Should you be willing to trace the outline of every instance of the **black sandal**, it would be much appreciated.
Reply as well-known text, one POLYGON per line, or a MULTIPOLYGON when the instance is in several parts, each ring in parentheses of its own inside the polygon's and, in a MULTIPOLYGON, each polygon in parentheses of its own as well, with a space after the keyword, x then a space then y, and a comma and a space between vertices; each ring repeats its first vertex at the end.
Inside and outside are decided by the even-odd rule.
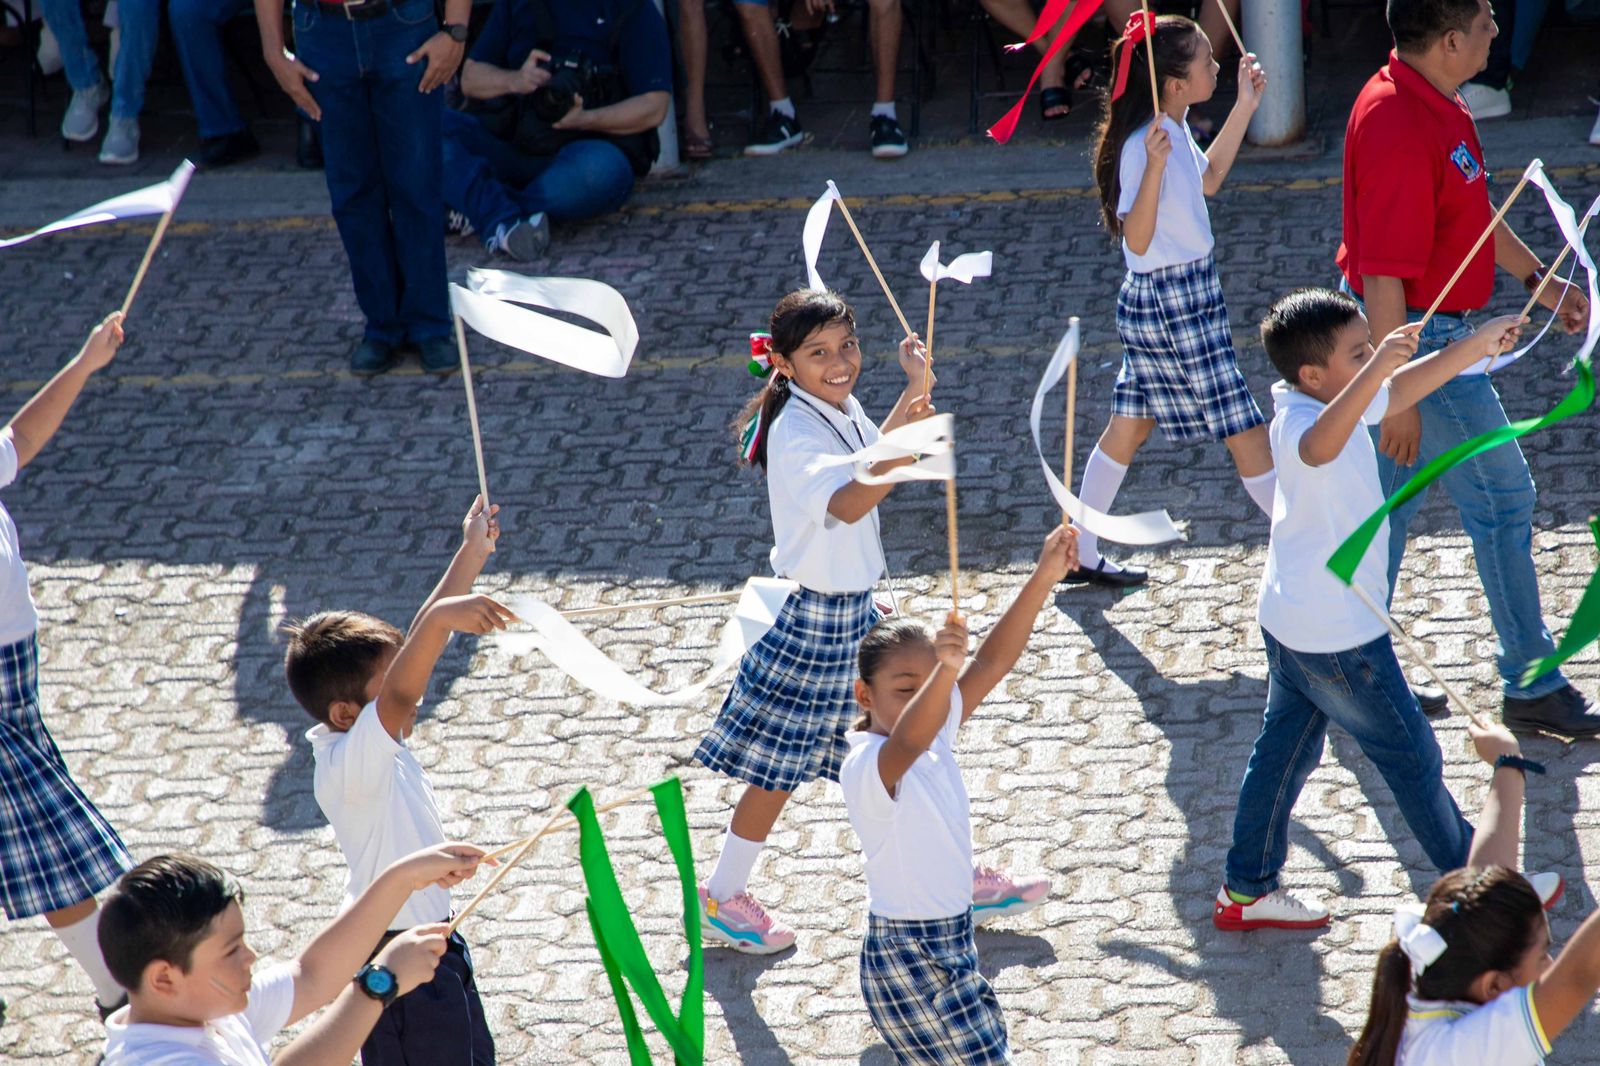
POLYGON ((1072 109, 1072 90, 1064 86, 1046 87, 1041 90, 1039 97, 1040 117, 1042 121, 1054 121, 1068 117, 1072 109), (1056 113, 1050 113, 1058 108, 1066 108, 1056 113))

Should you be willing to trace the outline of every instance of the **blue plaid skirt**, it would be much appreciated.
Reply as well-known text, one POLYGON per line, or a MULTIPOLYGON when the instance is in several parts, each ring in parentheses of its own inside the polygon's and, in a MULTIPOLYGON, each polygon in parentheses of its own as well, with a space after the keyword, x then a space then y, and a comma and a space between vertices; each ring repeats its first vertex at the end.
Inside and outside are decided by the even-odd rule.
POLYGON ((854 695, 859 643, 880 617, 870 593, 825 594, 802 587, 789 597, 771 629, 742 658, 734 682, 711 729, 699 743, 693 757, 708 768, 766 790, 789 791, 818 776, 834 782, 849 746, 843 737, 859 710, 854 695))
POLYGON ((1007 1030, 999 1003, 988 982, 979 971, 971 910, 955 917, 931 920, 892 920, 870 914, 861 956, 861 983, 865 1002, 874 1024, 899 1063, 929 1066, 985 1066, 1009 1062, 1007 1030))
POLYGON ((1116 322, 1125 357, 1113 393, 1113 414, 1131 418, 1154 419, 1168 441, 1223 440, 1266 422, 1237 365, 1228 313, 1214 259, 1209 257, 1143 274, 1128 272, 1119 293, 1116 322))
POLYGON ((34 634, 22 641, 0 647, 0 786, 0 907, 12 920, 59 910, 89 899, 116 881, 133 863, 118 834, 76 785, 40 715, 37 691, 37 640, 34 634))

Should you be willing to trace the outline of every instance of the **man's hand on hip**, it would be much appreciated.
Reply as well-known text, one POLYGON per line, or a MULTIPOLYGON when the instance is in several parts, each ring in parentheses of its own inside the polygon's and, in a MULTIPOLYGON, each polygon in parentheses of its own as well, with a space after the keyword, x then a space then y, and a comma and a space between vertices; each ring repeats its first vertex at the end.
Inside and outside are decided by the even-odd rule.
POLYGON ((319 81, 319 75, 300 61, 292 54, 285 50, 266 57, 267 63, 280 87, 303 112, 314 121, 320 121, 321 115, 320 107, 308 87, 308 83, 319 81))
POLYGON ((463 58, 465 49, 464 44, 456 41, 446 32, 441 31, 431 37, 419 48, 405 59, 409 65, 426 59, 427 65, 419 84, 419 92, 428 93, 442 85, 455 73, 463 58))

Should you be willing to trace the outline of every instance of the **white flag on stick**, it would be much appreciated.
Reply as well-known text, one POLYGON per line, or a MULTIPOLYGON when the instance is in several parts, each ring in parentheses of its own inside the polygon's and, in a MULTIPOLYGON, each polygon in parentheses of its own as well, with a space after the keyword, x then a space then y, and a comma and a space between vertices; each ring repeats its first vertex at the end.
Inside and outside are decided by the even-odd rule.
POLYGON ((902 426, 884 435, 876 442, 847 456, 823 456, 811 462, 812 469, 827 469, 845 466, 854 467, 853 481, 869 485, 879 485, 921 480, 952 480, 955 476, 953 414, 944 413, 902 426), (874 463, 916 456, 916 461, 881 475, 868 473, 874 463))
POLYGON ((962 254, 947 264, 939 263, 939 242, 935 241, 930 247, 919 265, 923 277, 931 283, 946 280, 956 280, 970 285, 975 278, 990 276, 992 268, 992 252, 988 251, 962 254))
POLYGON ((648 688, 598 648, 552 606, 532 596, 511 597, 505 604, 534 629, 532 633, 520 632, 501 635, 496 643, 519 656, 535 649, 543 652, 553 665, 599 696, 635 706, 681 705, 697 697, 729 669, 771 629, 789 597, 798 587, 796 582, 767 578, 750 578, 732 614, 723 627, 716 657, 708 671, 687 686, 665 693, 648 688))
POLYGON ((639 339, 637 327, 624 297, 610 286, 594 280, 556 277, 535 278, 498 270, 475 269, 468 272, 468 287, 450 284, 453 311, 477 332, 511 347, 592 374, 619 379, 626 375, 639 339), (600 330, 591 329, 536 311, 534 307, 563 312, 592 321, 600 330))
POLYGON ((804 225, 802 238, 807 270, 809 287, 815 290, 822 290, 826 288, 817 270, 817 262, 828 222, 831 215, 833 203, 840 198, 835 184, 830 180, 825 191, 808 211, 804 225))
POLYGON ((28 233, 0 241, 0 249, 16 246, 43 235, 94 224, 171 213, 180 201, 195 170, 191 162, 184 160, 166 181, 130 192, 101 202, 28 233))

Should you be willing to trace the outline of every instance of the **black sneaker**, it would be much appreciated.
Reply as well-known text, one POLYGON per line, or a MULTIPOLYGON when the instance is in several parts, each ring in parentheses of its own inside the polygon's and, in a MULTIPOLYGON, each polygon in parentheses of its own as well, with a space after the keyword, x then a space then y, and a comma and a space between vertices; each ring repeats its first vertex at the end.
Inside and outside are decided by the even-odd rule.
POLYGON ((255 158, 260 152, 260 144, 249 130, 241 130, 224 136, 202 139, 198 162, 202 169, 211 170, 255 158))
POLYGON ((1449 714, 1449 699, 1444 690, 1430 686, 1412 685, 1411 690, 1414 697, 1417 701, 1422 712, 1427 717, 1441 717, 1449 714))
POLYGON ((1115 588, 1129 588, 1144 584, 1148 579, 1148 572, 1140 567, 1124 566, 1114 571, 1106 571, 1105 566, 1106 559, 1102 558, 1093 568, 1080 567, 1068 573, 1061 584, 1092 584, 1115 588))
POLYGON ((460 358, 459 351, 453 336, 444 336, 424 340, 416 343, 423 372, 440 376, 447 375, 460 370, 460 358))
POLYGON ((776 110, 770 111, 760 134, 744 148, 744 154, 750 156, 771 156, 803 143, 807 138, 797 117, 786 115, 776 110))
POLYGON ((874 158, 885 159, 900 158, 908 153, 909 147, 905 136, 896 118, 877 114, 871 118, 870 132, 871 152, 874 158))
POLYGON ((1537 732, 1568 740, 1600 738, 1600 712, 1572 685, 1534 699, 1504 698, 1502 715, 1505 726, 1514 731, 1537 732))
POLYGON ((364 338, 356 347, 352 353, 350 361, 350 372, 358 376, 371 377, 384 373, 393 367, 398 360, 393 347, 380 341, 364 338))
POLYGON ((446 235, 463 236, 471 236, 476 230, 465 213, 452 209, 448 209, 446 215, 446 235))

